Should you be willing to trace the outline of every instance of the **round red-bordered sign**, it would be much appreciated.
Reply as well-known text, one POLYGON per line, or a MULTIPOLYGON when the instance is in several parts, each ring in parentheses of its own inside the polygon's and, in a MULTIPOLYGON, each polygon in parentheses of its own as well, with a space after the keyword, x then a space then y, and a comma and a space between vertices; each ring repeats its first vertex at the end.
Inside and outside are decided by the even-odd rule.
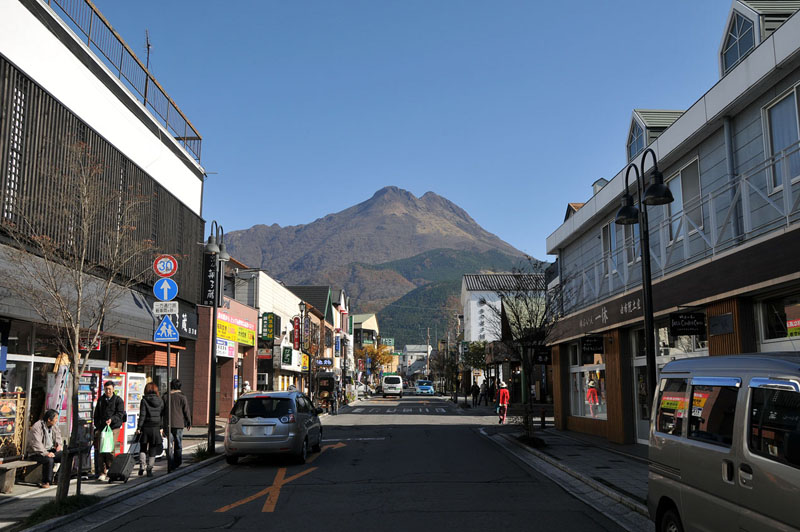
POLYGON ((153 264, 153 269, 156 274, 161 277, 171 277, 177 272, 178 266, 177 260, 172 255, 160 255, 155 260, 153 264))

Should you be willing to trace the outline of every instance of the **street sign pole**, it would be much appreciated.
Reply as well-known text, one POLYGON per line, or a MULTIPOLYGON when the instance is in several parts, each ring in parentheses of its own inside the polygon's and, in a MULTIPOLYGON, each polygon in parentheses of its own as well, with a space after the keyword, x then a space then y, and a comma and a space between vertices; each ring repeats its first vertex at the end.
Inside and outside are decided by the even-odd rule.
MULTIPOLYGON (((165 315, 154 336, 154 340, 160 339, 167 344, 167 389, 166 393, 167 403, 167 432, 166 436, 167 442, 168 473, 173 471, 173 448, 171 418, 171 387, 172 381, 171 358, 171 343, 179 340, 179 336, 168 315, 165 315)), ((168 302, 177 296, 178 288, 177 283, 169 279, 177 272, 178 264, 177 260, 171 255, 161 255, 154 260, 153 271, 162 279, 154 284, 153 292, 157 299, 164 302, 168 302)), ((163 308, 160 310, 172 310, 163 308)), ((170 306, 166 304, 162 307, 170 306)))

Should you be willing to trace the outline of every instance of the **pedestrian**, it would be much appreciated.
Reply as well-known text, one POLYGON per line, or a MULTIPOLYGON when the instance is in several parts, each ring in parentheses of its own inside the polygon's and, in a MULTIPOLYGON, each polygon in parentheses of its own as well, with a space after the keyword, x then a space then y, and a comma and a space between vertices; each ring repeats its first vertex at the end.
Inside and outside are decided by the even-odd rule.
POLYGON ((471 389, 472 401, 472 406, 475 407, 477 406, 479 394, 480 394, 480 389, 477 384, 477 382, 473 382, 471 389))
POLYGON ((249 381, 244 381, 243 389, 243 393, 247 393, 252 391, 249 381))
POLYGON ((113 381, 107 381, 104 386, 104 392, 98 400, 95 409, 93 419, 94 426, 95 464, 95 479, 102 481, 108 481, 107 473, 115 454, 114 452, 106 453, 99 452, 101 435, 107 426, 113 431, 113 441, 118 442, 120 428, 127 418, 124 407, 124 403, 121 397, 115 394, 115 387, 113 381))
POLYGON ((510 395, 505 382, 500 380, 499 384, 498 399, 498 404, 499 424, 505 424, 509 402, 510 402, 510 395))
POLYGON ((139 476, 144 475, 145 461, 147 476, 151 478, 156 456, 163 452, 163 440, 162 415, 165 408, 164 402, 158 394, 158 387, 153 381, 145 385, 144 396, 141 401, 136 433, 140 446, 139 476))
MULTIPOLYGON (((176 378, 171 381, 169 396, 170 420, 168 433, 172 440, 172 458, 168 457, 171 461, 170 470, 176 470, 182 463, 182 437, 183 431, 191 429, 192 423, 192 419, 191 414, 186 397, 181 390, 182 384, 180 380, 176 378)), ((163 400, 165 404, 165 408, 163 414, 163 427, 167 428, 167 394, 165 394, 163 400)))
POLYGON ((481 402, 485 402, 486 406, 488 406, 488 388, 487 381, 485 380, 481 383, 478 401, 478 406, 480 406, 481 402))
POLYGON ((45 413, 42 419, 32 425, 29 432, 27 444, 27 454, 28 458, 42 465, 42 477, 39 488, 49 488, 53 480, 54 463, 61 463, 61 436, 59 427, 57 426, 58 414, 57 410, 49 409, 45 413))
POLYGON ((334 386, 329 400, 331 411, 331 415, 337 415, 338 407, 339 390, 337 386, 334 386))
POLYGON ((495 388, 495 381, 494 377, 490 380, 490 384, 488 390, 489 394, 488 396, 490 401, 495 402, 496 389, 495 388))

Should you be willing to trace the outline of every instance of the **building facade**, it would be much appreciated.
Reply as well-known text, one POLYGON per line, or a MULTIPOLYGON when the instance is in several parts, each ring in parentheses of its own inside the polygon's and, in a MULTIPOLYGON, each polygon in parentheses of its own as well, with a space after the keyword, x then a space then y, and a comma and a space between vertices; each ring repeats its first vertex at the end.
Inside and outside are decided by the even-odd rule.
MULTIPOLYGON (((800 268, 794 256, 800 242, 800 24, 795 2, 733 2, 720 47, 721 80, 684 113, 635 111, 625 148, 629 161, 641 166, 644 147, 651 148, 675 201, 666 205, 647 207, 650 249, 642 251, 639 225, 617 225, 614 221, 625 186, 625 170, 619 172, 578 209, 572 209, 564 223, 547 238, 548 253, 557 256, 558 276, 550 285, 568 295, 559 326, 552 339, 556 425, 561 428, 599 435, 616 442, 647 442, 653 390, 647 390, 644 340, 641 253, 650 253, 657 369, 676 358, 767 351, 797 351, 800 313, 800 268), (661 116, 667 127, 647 131, 661 116)), ((654 163, 648 156, 643 165, 647 173, 654 163)), ((632 182, 629 190, 636 197, 638 187, 632 182)))

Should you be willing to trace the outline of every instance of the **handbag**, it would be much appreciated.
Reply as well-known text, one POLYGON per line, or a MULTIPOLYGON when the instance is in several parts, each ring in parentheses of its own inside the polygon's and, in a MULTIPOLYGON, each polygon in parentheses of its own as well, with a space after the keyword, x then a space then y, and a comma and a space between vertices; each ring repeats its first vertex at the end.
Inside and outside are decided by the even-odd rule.
POLYGON ((100 446, 99 453, 114 453, 115 449, 115 445, 113 431, 107 424, 101 433, 100 438, 100 446))

